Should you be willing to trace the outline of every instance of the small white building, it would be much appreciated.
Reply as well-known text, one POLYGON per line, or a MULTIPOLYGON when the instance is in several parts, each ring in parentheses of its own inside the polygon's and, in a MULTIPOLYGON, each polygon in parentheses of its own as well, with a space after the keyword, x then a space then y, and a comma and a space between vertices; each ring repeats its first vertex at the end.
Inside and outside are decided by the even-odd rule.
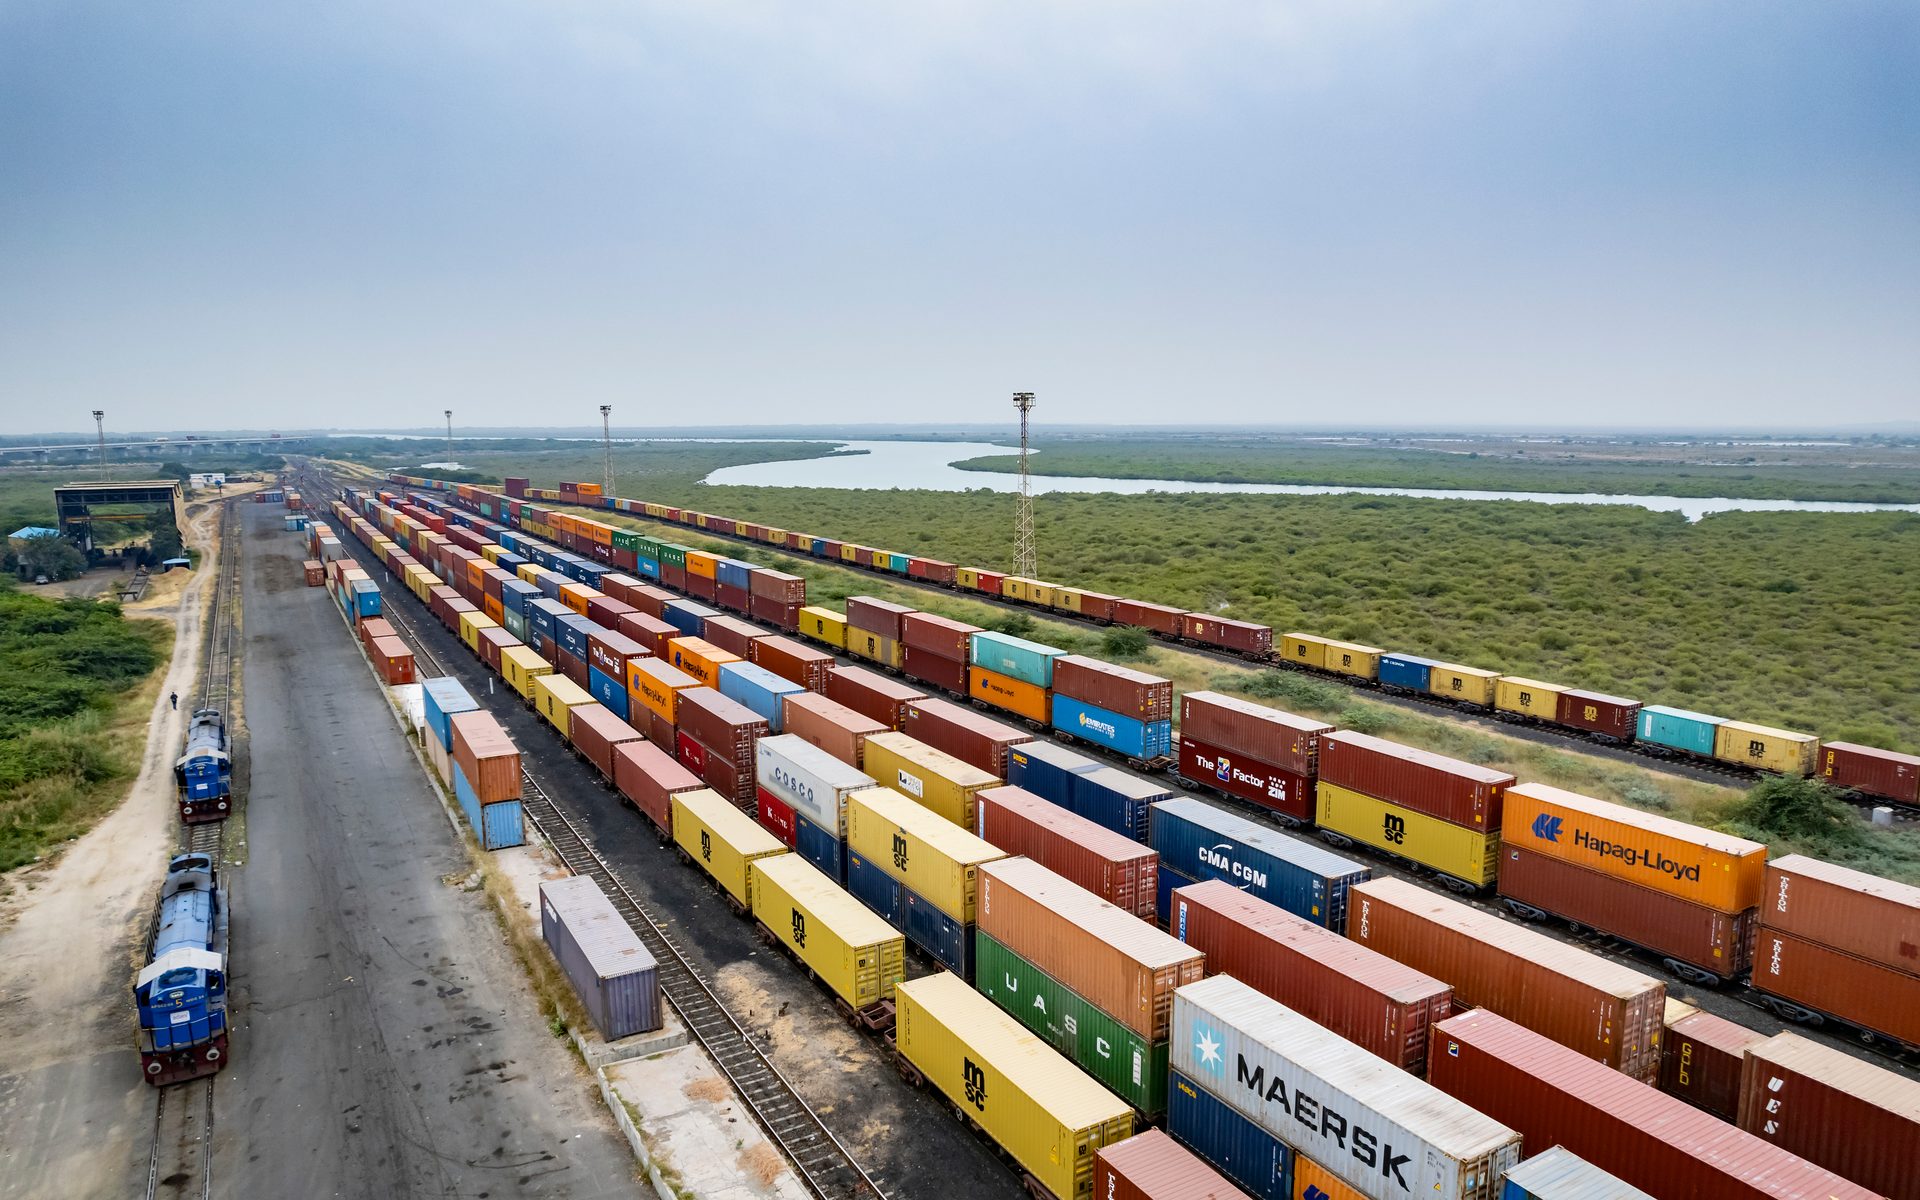
POLYGON ((224 486, 227 475, 223 472, 197 472, 190 475, 190 486, 195 490, 213 487, 224 486))

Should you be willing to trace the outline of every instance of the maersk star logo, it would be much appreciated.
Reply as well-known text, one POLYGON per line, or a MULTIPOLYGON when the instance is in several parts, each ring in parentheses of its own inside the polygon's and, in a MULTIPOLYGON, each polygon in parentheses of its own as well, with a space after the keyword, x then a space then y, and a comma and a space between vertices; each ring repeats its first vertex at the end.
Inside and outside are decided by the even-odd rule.
POLYGON ((1211 1029, 1203 1025, 1196 1025, 1196 1050, 1199 1057, 1200 1066, 1209 1071, 1219 1073, 1223 1067, 1222 1044, 1211 1029))

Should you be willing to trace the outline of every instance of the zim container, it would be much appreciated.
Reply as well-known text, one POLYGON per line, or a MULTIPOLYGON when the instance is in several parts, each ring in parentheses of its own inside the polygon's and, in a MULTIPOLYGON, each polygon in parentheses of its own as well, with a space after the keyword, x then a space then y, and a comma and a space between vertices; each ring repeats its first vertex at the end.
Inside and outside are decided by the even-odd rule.
POLYGON ((1800 855, 1790 855, 1768 862, 1761 904, 1761 924, 1770 930, 1788 933, 1909 974, 1920 975, 1920 888, 1800 855))
POLYGON ((1920 1046, 1920 977, 1763 926, 1756 941, 1750 982, 1754 989, 1816 1014, 1825 1014, 1911 1046, 1920 1046))
POLYGON ((1495 882, 1501 836, 1496 832, 1474 830, 1323 781, 1316 786, 1316 820, 1324 837, 1329 833, 1430 868, 1475 890, 1495 882))
POLYGON ((1920 1198, 1920 1175, 1916 1175, 1916 1153, 1920 1151, 1920 1082, 1791 1033, 1783 1033, 1749 1049, 1737 1125, 1766 1142, 1895 1200, 1920 1198))
POLYGON ((838 884, 794 854, 783 854, 754 859, 748 867, 752 880, 752 910, 755 920, 793 953, 838 998, 856 1013, 893 999, 895 987, 904 977, 904 942, 901 934, 844 891, 838 884))
POLYGON ((1722 761, 1748 766, 1758 770, 1797 776, 1806 776, 1814 772, 1818 739, 1811 735, 1740 722, 1726 721, 1717 728, 1714 756, 1722 761))
POLYGON ((931 747, 903 733, 886 732, 867 736, 862 769, 880 786, 891 788, 908 796, 950 822, 969 830, 975 827, 975 793, 1002 783, 1000 779, 951 755, 931 747))
POLYGON ((894 730, 903 729, 909 702, 925 697, 925 692, 863 668, 853 667, 837 667, 830 676, 826 692, 828 698, 894 730))
POLYGON ((733 802, 708 788, 674 793, 671 797, 673 839, 681 851, 713 879, 743 910, 750 910, 753 902, 753 879, 749 865, 768 857, 788 854, 787 847, 738 808, 733 802))
POLYGON ((1155 917, 1158 853, 1018 787, 987 788, 976 794, 976 834, 1010 856, 1025 856, 1117 907, 1151 922, 1155 917))
POLYGON ((1167 1131, 1258 1200, 1296 1200, 1292 1174, 1302 1160, 1288 1145, 1227 1104, 1196 1081, 1176 1070, 1169 1070, 1167 1131))
POLYGON ((1310 780, 1318 771, 1319 738, 1334 731, 1332 725, 1214 692, 1191 692, 1180 697, 1180 730, 1183 735, 1226 752, 1244 754, 1310 780))
POLYGON ((1910 806, 1920 805, 1920 757, 1844 742, 1823 742, 1819 748, 1816 775, 1836 787, 1900 801, 1910 806))
POLYGON ((1640 701, 1577 689, 1568 689, 1560 695, 1556 719, 1561 724, 1590 731, 1618 741, 1630 741, 1635 733, 1639 712, 1642 706, 1640 701))
POLYGON ((1747 1050, 1768 1040, 1765 1034, 1669 998, 1666 1008, 1666 1024, 1659 1089, 1730 1122, 1736 1121, 1747 1050))
POLYGON ((968 695, 974 700, 998 710, 1040 725, 1046 724, 1051 711, 1053 696, 1047 689, 977 666, 967 667, 960 664, 953 664, 964 672, 968 695))
POLYGON ((1203 787, 1267 808, 1296 826, 1314 820, 1314 789, 1311 779, 1241 752, 1223 750, 1182 734, 1178 741, 1178 774, 1192 786, 1203 787))
MULTIPOLYGON (((1013 745, 1032 740, 1031 734, 947 701, 924 697, 908 702, 902 733, 955 757, 998 778, 1005 778, 1007 752, 1013 745)), ((975 680, 987 676, 988 672, 976 671, 975 680)))
POLYGON ((1161 856, 1160 913, 1169 914, 1171 889, 1190 883, 1218 879, 1315 924, 1339 933, 1347 924, 1350 888, 1372 877, 1370 868, 1306 841, 1289 836, 1197 800, 1182 797, 1157 804, 1152 808, 1150 844, 1161 856))
POLYGON ((1513 775, 1364 734, 1340 730, 1320 738, 1319 777, 1323 784, 1332 784, 1473 830, 1494 831, 1501 829, 1503 797, 1515 780, 1513 775))
POLYGON ((591 877, 577 876, 540 883, 542 936, 604 1039, 611 1041, 660 1028, 663 1022, 656 961, 591 877))
POLYGON ((1053 689, 1056 695, 1069 696, 1093 706, 1145 722, 1168 721, 1173 716, 1173 689, 1171 681, 1139 671, 1083 656, 1069 654, 1055 660, 1053 689))
POLYGON ((864 761, 865 740, 870 734, 888 732, 888 727, 824 696, 806 691, 783 697, 783 726, 787 733, 802 738, 848 765, 859 769, 864 761))
POLYGON ((1093 1194, 1101 1200, 1247 1200, 1245 1194, 1163 1131, 1153 1128, 1125 1141, 1101 1148, 1096 1154, 1093 1194))
POLYGON ((672 796, 678 793, 700 790, 704 785, 700 779, 660 747, 643 740, 623 742, 613 749, 613 778, 616 790, 664 834, 671 833, 672 796))

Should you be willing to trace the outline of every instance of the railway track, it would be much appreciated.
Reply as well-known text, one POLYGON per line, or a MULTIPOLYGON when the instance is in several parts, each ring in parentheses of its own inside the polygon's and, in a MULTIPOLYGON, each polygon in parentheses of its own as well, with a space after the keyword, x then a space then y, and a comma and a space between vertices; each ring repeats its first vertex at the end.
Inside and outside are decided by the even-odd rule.
POLYGON ((213 1165, 212 1142, 215 1120, 214 1086, 217 1075, 182 1086, 156 1089, 156 1111, 144 1193, 146 1200, 155 1200, 159 1196, 179 1197, 197 1194, 203 1200, 213 1197, 213 1165), (194 1102, 195 1097, 203 1098, 197 1107, 194 1102))

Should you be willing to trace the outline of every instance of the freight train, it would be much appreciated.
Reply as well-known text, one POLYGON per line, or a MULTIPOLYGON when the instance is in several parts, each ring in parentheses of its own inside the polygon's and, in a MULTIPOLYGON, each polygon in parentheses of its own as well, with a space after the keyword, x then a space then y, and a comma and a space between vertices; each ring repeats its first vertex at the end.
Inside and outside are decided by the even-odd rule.
POLYGON ((231 761, 223 715, 218 709, 204 708, 191 713, 184 751, 176 761, 174 772, 181 819, 188 824, 224 820, 229 814, 231 799, 231 761))
POLYGON ((228 911, 212 857, 202 854, 183 854, 170 861, 143 966, 134 984, 143 1075, 151 1085, 162 1086, 214 1074, 226 1066, 228 1045, 227 998, 228 911))

